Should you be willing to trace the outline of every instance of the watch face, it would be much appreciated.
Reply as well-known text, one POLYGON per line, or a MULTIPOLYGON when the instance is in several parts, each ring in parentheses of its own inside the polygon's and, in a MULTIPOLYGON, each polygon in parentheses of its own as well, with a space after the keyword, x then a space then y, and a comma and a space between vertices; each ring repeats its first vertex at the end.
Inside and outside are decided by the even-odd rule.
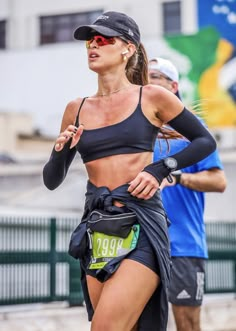
POLYGON ((171 158, 168 158, 164 159, 164 162, 167 168, 169 168, 171 170, 175 170, 177 167, 177 163, 176 159, 169 157, 171 158))

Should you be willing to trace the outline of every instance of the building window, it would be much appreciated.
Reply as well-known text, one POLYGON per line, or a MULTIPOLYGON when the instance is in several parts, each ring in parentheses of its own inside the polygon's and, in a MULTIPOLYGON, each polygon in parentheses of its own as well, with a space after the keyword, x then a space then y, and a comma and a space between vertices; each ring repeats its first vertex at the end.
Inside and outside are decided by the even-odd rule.
POLYGON ((90 24, 104 11, 98 10, 96 11, 87 12, 72 14, 57 15, 49 16, 44 16, 40 17, 40 45, 48 44, 73 41, 73 32, 79 25, 90 24))
POLYGON ((2 21, 0 21, 0 49, 5 49, 6 47, 6 21, 4 20, 2 21))
POLYGON ((176 34, 181 33, 181 5, 180 1, 174 1, 170 2, 165 2, 162 4, 163 22, 163 33, 166 34, 176 34))

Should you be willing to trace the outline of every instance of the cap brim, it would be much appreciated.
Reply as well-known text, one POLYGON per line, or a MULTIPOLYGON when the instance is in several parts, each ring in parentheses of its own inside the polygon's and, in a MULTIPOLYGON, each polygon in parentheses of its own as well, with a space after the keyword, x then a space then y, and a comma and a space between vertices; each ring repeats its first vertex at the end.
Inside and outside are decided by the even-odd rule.
POLYGON ((89 40, 94 34, 94 32, 97 32, 105 36, 112 37, 121 36, 122 34, 107 27, 96 25, 89 25, 85 26, 81 26, 76 29, 74 33, 74 38, 78 40, 89 40))

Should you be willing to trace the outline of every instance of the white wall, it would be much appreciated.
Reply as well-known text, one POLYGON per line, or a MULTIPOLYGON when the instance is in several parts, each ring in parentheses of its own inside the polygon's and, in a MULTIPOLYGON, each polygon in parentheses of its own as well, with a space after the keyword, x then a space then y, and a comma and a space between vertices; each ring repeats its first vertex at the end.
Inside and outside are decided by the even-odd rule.
POLYGON ((34 117, 34 126, 41 129, 45 133, 54 135, 58 134, 62 115, 67 102, 79 96, 83 96, 90 95, 95 92, 96 78, 93 73, 88 70, 86 52, 84 42, 75 43, 69 44, 64 44, 59 47, 44 47, 30 51, 10 52, 7 55, 0 51, 0 72, 4 74, 0 75, 1 96, 0 101, 0 111, 27 112, 32 113, 34 117))

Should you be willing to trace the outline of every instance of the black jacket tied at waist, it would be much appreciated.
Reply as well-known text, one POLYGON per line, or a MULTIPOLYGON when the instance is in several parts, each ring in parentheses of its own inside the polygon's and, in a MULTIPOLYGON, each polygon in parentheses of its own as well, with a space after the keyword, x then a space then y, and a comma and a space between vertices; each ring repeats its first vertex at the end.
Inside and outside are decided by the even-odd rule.
MULTIPOLYGON (((161 283, 149 301, 140 317, 138 331, 166 331, 168 314, 168 300, 167 295, 170 271, 170 256, 169 241, 167 232, 168 222, 160 197, 159 190, 150 200, 142 200, 130 195, 127 184, 118 187, 111 191, 106 187, 97 187, 88 181, 87 188, 85 206, 82 220, 85 220, 93 209, 99 209, 111 212, 117 207, 112 204, 114 200, 121 202, 130 210, 135 212, 138 222, 148 238, 156 256, 159 266, 161 283)), ((124 257, 117 257, 108 262, 105 267, 97 272, 97 278, 102 282, 109 278, 116 270, 124 257)), ((88 293, 85 274, 86 266, 84 259, 80 260, 81 266, 81 278, 84 297, 90 321, 92 319, 93 311, 88 293)))

